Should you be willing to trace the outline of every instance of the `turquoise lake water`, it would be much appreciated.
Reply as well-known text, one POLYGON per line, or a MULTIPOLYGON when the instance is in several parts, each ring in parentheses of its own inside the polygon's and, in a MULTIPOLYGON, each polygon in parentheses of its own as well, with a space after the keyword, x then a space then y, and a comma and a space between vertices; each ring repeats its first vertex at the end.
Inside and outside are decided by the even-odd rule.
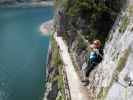
POLYGON ((0 8, 0 100, 41 100, 44 93, 44 87, 46 75, 45 75, 47 55, 49 42, 49 38, 42 35, 40 31, 39 30, 39 26, 44 22, 53 18, 53 8, 51 7, 46 7, 44 8, 0 8))

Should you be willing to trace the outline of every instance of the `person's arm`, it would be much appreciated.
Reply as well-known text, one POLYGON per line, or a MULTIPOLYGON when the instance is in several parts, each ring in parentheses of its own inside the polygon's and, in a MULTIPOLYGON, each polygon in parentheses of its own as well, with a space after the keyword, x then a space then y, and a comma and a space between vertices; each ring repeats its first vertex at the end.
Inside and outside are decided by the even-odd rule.
POLYGON ((102 59, 103 57, 102 53, 101 55, 98 49, 95 49, 96 54, 100 56, 102 59))
POLYGON ((86 57, 86 62, 88 65, 89 58, 88 58, 90 54, 88 51, 85 57, 86 57))

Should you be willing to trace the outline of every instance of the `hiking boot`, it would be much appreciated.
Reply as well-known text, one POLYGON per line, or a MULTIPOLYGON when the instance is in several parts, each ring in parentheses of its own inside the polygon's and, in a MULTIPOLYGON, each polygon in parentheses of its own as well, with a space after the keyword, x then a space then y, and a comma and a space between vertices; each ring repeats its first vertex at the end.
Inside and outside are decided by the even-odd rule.
POLYGON ((87 80, 81 80, 81 82, 88 82, 90 80, 85 79, 87 80))
POLYGON ((82 82, 81 85, 84 86, 88 86, 89 84, 89 80, 88 82, 86 81, 87 82, 82 82))
POLYGON ((81 85, 86 86, 89 84, 89 80, 82 80, 81 83, 81 85))

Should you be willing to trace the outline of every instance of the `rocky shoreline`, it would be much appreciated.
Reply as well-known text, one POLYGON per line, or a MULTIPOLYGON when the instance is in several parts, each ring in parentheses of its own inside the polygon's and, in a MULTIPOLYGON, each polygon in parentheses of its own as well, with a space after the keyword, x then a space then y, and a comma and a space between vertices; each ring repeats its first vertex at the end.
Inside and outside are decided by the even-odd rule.
POLYGON ((48 21, 47 21, 43 23, 40 25, 40 29, 39 29, 42 34, 42 35, 46 36, 50 35, 51 31, 52 33, 53 27, 53 21, 54 23, 53 19, 48 21))

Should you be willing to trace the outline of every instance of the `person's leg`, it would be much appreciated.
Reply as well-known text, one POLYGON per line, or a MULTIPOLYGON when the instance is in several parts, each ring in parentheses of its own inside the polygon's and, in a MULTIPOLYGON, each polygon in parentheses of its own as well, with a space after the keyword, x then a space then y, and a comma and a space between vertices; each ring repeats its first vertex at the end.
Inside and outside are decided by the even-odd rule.
POLYGON ((81 80, 82 82, 86 81, 86 70, 85 69, 81 69, 81 80))
POLYGON ((87 67, 86 72, 86 77, 89 77, 91 71, 95 68, 96 64, 97 63, 90 62, 87 67))
POLYGON ((82 78, 81 83, 83 86, 87 86, 89 83, 89 81, 87 77, 86 76, 86 71, 84 69, 82 72, 82 78))
POLYGON ((83 71, 83 80, 81 81, 86 81, 86 73, 84 69, 83 71))
POLYGON ((88 66, 86 70, 86 77, 89 77, 89 75, 92 69, 92 65, 90 64, 88 64, 88 66))

